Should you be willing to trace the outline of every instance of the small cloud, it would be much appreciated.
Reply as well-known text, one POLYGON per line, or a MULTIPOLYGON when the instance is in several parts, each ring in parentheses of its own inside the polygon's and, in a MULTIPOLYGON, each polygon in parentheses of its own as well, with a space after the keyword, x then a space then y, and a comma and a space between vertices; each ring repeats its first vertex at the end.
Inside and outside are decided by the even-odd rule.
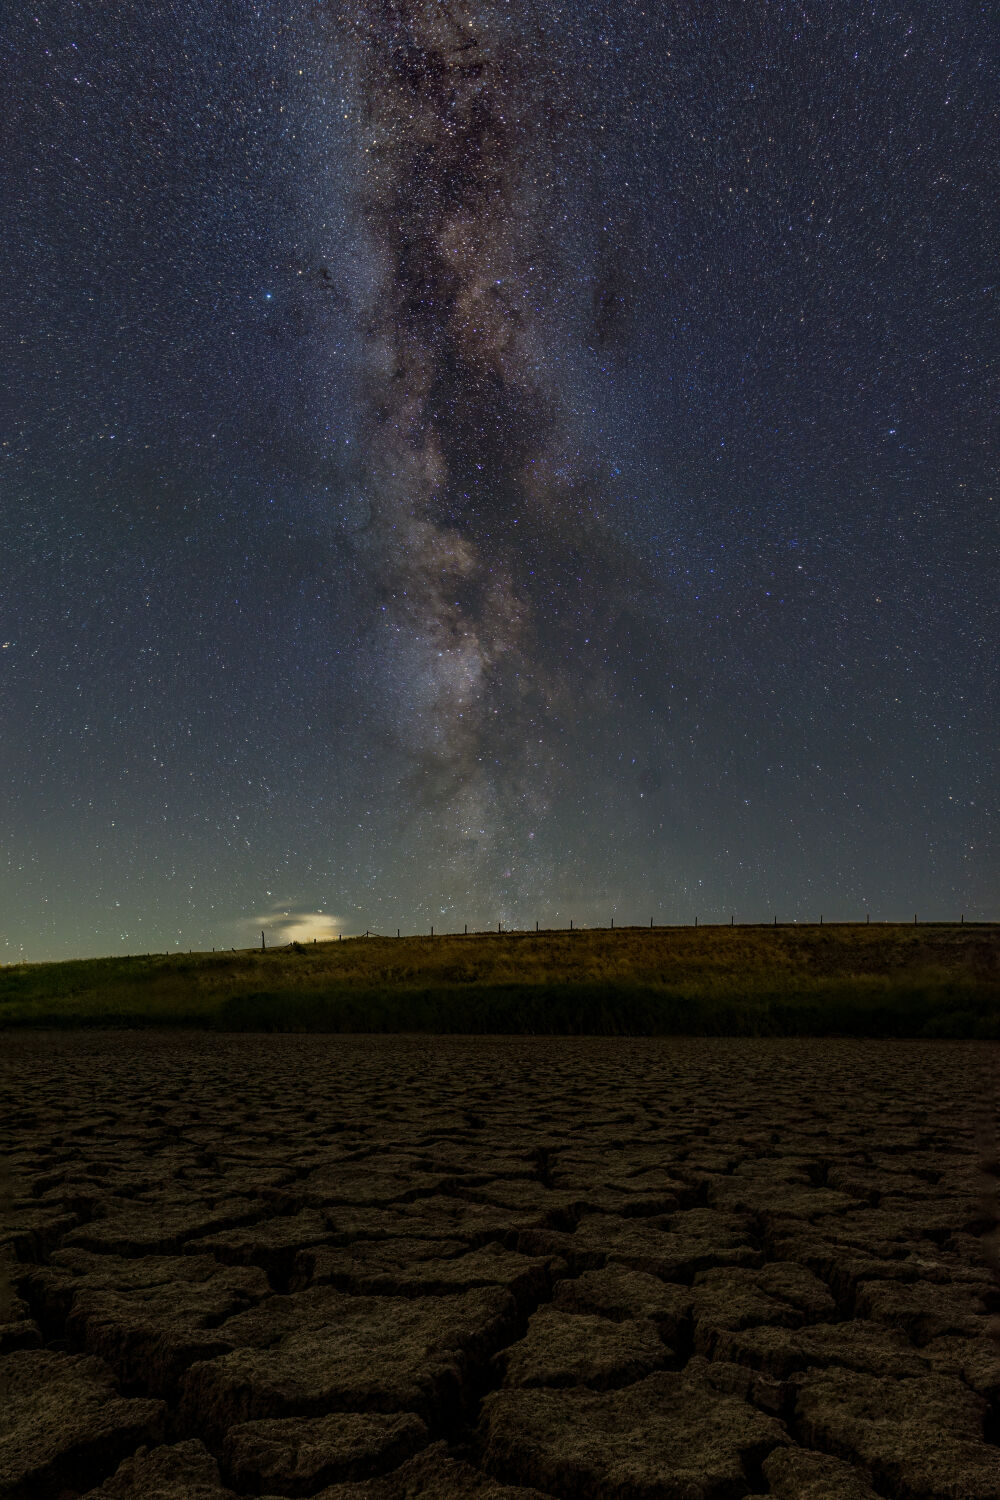
POLYGON ((274 944, 297 942, 325 941, 337 938, 343 929, 343 922, 331 914, 314 911, 306 911, 289 906, 274 909, 244 921, 241 925, 257 933, 263 928, 267 942, 274 944))

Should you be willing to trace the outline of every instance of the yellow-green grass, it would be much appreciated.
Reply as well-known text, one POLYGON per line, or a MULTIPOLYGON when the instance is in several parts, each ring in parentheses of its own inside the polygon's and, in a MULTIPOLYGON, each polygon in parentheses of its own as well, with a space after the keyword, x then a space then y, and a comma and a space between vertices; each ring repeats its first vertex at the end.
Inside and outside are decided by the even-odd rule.
POLYGON ((919 925, 855 924, 637 928, 396 938, 376 936, 261 950, 85 960, 0 968, 0 1026, 185 1026, 231 1030, 620 1034, 875 1035, 1000 1038, 1000 925, 927 923, 919 925))

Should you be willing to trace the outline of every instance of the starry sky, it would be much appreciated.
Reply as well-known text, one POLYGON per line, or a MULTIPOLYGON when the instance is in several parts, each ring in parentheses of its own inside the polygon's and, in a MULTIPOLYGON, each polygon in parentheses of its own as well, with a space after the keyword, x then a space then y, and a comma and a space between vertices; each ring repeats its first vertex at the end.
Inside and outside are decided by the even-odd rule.
POLYGON ((0 659, 0 961, 247 945, 263 925, 273 941, 355 932, 642 922, 997 916, 997 349, 1000 19, 991 4, 727 0, 646 5, 575 0, 151 0, 43 0, 16 8, 2 44, 9 129, 3 159, 0 659))

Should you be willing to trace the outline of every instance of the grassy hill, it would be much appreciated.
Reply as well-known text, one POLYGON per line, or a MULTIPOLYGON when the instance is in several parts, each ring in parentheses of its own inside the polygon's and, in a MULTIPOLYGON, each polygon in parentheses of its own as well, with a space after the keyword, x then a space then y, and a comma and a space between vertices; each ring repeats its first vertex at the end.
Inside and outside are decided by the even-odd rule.
POLYGON ((830 925, 639 928, 394 938, 378 936, 247 951, 100 959, 0 967, 0 1027, 180 1026, 230 1030, 617 1034, 874 1035, 1000 1038, 1000 926, 994 924, 830 925))

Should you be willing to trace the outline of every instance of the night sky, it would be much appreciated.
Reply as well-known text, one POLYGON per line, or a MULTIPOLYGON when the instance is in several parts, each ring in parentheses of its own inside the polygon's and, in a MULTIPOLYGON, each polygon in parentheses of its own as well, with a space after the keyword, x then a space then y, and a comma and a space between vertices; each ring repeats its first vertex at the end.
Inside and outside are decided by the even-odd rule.
POLYGON ((274 0, 271 4, 43 0, 13 7, 2 46, 7 139, 0 164, 3 355, 0 640, 0 960, 247 945, 262 925, 274 941, 347 932, 606 923, 940 917, 997 916, 997 576, 1000 19, 992 3, 619 3, 543 0, 274 0))

